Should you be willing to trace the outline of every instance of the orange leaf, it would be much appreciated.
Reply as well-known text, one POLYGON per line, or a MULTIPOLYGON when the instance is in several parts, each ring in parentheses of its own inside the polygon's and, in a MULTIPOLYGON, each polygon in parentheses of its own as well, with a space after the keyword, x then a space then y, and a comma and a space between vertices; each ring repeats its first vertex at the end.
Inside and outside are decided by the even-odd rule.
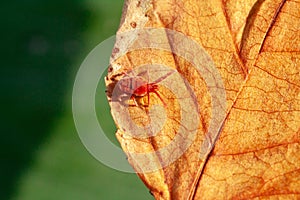
POLYGON ((300 1, 269 0, 261 1, 248 0, 244 1, 237 0, 209 1, 187 0, 183 1, 149 0, 144 1, 127 0, 125 4, 120 28, 112 57, 112 62, 106 82, 108 87, 108 95, 114 119, 118 127, 117 136, 130 163, 147 186, 156 199, 250 199, 254 198, 265 199, 300 199, 300 69, 300 1))

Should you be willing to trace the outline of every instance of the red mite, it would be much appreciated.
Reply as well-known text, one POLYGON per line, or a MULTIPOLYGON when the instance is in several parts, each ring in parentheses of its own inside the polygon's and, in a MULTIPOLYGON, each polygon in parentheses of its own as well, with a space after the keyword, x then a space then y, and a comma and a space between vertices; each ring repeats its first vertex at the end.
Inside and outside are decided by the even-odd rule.
POLYGON ((148 107, 149 105, 149 93, 155 93, 159 98, 165 106, 165 103, 160 95, 157 90, 158 90, 158 86, 157 84, 165 79, 173 73, 175 72, 173 70, 151 83, 148 83, 143 77, 138 75, 136 76, 128 76, 128 75, 121 79, 118 84, 118 87, 122 94, 119 96, 127 96, 131 94, 130 99, 134 101, 136 107, 137 106, 139 105, 136 100, 136 99, 141 98, 147 95, 148 99, 148 105, 145 106, 148 107))

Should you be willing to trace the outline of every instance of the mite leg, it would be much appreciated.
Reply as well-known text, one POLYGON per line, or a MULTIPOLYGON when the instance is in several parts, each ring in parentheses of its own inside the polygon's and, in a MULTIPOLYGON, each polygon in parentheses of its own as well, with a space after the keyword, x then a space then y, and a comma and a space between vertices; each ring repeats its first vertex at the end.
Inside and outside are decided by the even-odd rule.
POLYGON ((150 103, 150 97, 149 86, 148 86, 147 99, 148 100, 147 103, 148 103, 147 107, 149 107, 150 103))
POLYGON ((163 76, 154 81, 152 84, 155 84, 160 82, 167 78, 168 76, 172 75, 175 71, 176 70, 171 70, 171 71, 167 73, 163 76))
POLYGON ((138 107, 138 104, 134 96, 132 95, 130 98, 130 100, 132 100, 134 104, 132 105, 133 104, 130 105, 129 103, 129 106, 134 106, 138 107))
POLYGON ((167 108, 167 105, 161 96, 157 91, 151 91, 156 94, 163 104, 165 108, 166 106, 167 108))

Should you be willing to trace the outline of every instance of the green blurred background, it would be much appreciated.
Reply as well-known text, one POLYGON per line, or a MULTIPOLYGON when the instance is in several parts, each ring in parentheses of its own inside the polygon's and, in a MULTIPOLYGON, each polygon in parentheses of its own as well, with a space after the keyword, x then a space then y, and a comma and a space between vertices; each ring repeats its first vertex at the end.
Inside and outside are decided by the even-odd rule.
MULTIPOLYGON (((1 106, 1 131, 0 146, 1 150, 0 177, 0 199, 27 200, 62 200, 127 199, 153 199, 146 188, 136 175, 119 172, 109 168, 96 161, 87 151, 81 143, 75 129, 72 117, 71 106, 71 97, 73 82, 77 71, 83 59, 95 46, 116 32, 119 24, 123 2, 119 0, 60 0, 46 0, 42 1, 34 0, 22 1, 5 1, 1 3, 0 11, 1 19, 1 66, 0 70, 1 106)), ((104 85, 101 81, 98 94, 97 92, 99 121, 110 138, 115 142, 114 134, 115 130, 109 111, 104 92, 104 85)))

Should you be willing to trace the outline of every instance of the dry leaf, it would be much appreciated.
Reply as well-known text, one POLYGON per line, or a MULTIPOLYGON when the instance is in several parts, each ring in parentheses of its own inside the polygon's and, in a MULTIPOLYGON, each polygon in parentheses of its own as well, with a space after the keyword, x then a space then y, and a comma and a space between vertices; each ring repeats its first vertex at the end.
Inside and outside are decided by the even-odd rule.
POLYGON ((195 0, 177 1, 155 0, 126 0, 121 23, 112 59, 112 64, 106 82, 108 86, 108 96, 112 109, 112 113, 118 127, 117 137, 130 162, 156 199, 300 199, 300 193, 300 52, 300 1, 269 0, 261 1, 247 0, 201 1, 195 0), (199 48, 183 39, 182 35, 197 42, 199 48), (171 31, 155 32, 158 28, 166 28, 183 34, 175 34, 171 31), (226 96, 225 105, 221 94, 223 88, 226 96), (209 78, 215 79, 215 85, 210 85, 209 78), (146 28, 153 28, 149 31, 140 31, 146 28), (191 45, 187 49, 182 47, 187 44, 191 45), (121 35, 130 30, 130 34, 121 35), (217 83, 220 77, 222 84, 217 83), (214 74, 215 68, 219 74, 214 74))

